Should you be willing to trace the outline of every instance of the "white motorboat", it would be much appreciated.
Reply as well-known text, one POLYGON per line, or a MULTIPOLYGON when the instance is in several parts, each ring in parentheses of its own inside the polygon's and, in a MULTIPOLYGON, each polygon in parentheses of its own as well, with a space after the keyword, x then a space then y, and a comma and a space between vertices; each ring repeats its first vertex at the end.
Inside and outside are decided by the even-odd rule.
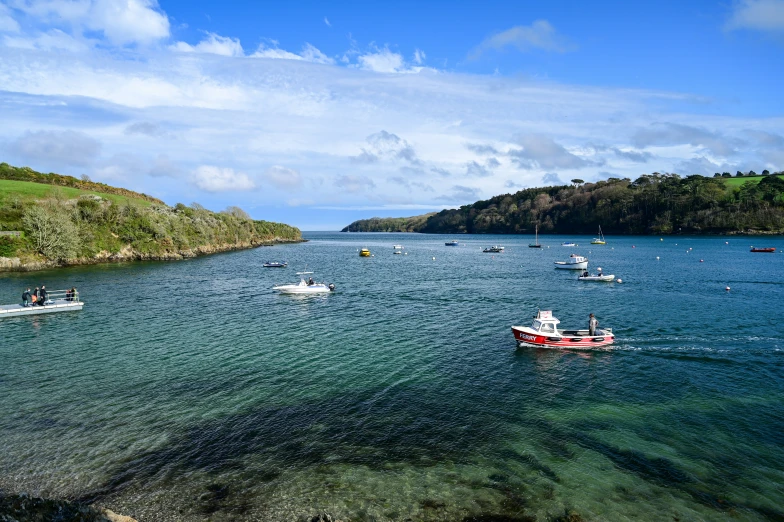
POLYGON ((273 290, 287 294, 313 294, 328 293, 335 290, 335 285, 318 282, 314 282, 312 276, 306 281, 304 275, 313 274, 313 272, 299 272, 296 274, 301 276, 300 282, 295 284, 281 285, 277 285, 273 287, 273 290))
POLYGON ((403 249, 405 248, 401 245, 393 245, 393 254, 403 254, 403 249))
POLYGON ((585 281, 609 282, 613 282, 615 278, 613 274, 605 275, 601 273, 595 274, 589 274, 586 272, 578 276, 578 280, 585 281))
POLYGON ((566 261, 555 261, 555 269, 582 270, 587 269, 588 263, 588 259, 582 256, 579 256, 575 254, 571 254, 570 258, 566 261))

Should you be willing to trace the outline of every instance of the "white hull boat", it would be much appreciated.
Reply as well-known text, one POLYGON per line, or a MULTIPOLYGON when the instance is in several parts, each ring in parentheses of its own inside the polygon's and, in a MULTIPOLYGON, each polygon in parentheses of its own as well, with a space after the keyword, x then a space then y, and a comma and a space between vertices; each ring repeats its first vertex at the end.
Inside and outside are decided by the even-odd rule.
POLYGON ((572 254, 567 261, 555 261, 555 269, 579 270, 583 270, 587 269, 588 265, 588 259, 583 257, 572 254))
POLYGON ((578 280, 585 281, 610 282, 614 282, 614 275, 607 275, 599 274, 597 275, 582 275, 578 277, 578 280))
MULTIPOLYGON (((276 285, 272 289, 283 294, 321 294, 333 292, 335 289, 335 285, 330 283, 330 284, 315 282, 310 278, 307 282, 303 276, 298 284, 276 285)), ((301 272, 297 274, 302 276, 314 273, 312 272, 301 272)))

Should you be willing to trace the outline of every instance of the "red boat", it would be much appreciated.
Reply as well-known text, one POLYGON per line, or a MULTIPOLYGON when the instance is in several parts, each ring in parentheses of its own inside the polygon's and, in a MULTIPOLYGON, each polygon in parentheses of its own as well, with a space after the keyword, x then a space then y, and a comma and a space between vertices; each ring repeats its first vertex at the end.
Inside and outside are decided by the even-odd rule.
POLYGON ((773 253, 777 250, 774 248, 759 248, 751 247, 750 252, 763 253, 773 253))
POLYGON ((531 327, 511 326, 518 347, 556 348, 579 349, 592 349, 609 345, 614 342, 614 336, 611 328, 597 329, 594 336, 589 335, 589 330, 558 330, 557 325, 561 322, 552 315, 552 311, 538 311, 537 315, 533 320, 531 327))

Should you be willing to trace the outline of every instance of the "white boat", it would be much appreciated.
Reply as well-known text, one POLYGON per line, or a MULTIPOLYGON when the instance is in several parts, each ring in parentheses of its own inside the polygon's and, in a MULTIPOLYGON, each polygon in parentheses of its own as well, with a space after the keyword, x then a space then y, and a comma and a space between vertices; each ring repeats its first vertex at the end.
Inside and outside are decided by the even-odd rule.
POLYGON ((313 281, 312 277, 306 281, 304 275, 313 274, 313 272, 299 272, 296 274, 301 276, 300 282, 295 284, 281 285, 277 285, 273 287, 273 290, 287 294, 313 294, 328 293, 335 290, 335 285, 317 282, 313 281))
POLYGON ((563 241, 562 246, 567 247, 573 247, 577 245, 573 242, 564 242, 563 241))
POLYGON ((22 304, 4 305, 0 305, 0 318, 13 317, 71 311, 77 311, 82 310, 84 303, 80 300, 78 292, 73 295, 70 290, 57 290, 48 292, 48 297, 43 305, 35 304, 25 306, 22 304))
POLYGON ((403 249, 405 248, 401 245, 394 245, 393 248, 393 254, 403 254, 403 249))
POLYGON ((614 282, 615 278, 613 274, 607 275, 603 274, 600 272, 597 274, 590 274, 587 272, 585 272, 579 276, 578 275, 578 280, 585 281, 610 282, 614 282))
POLYGON ((497 246, 488 247, 484 249, 483 250, 484 253, 500 253, 504 252, 504 248, 503 246, 499 246, 495 245, 497 246))
POLYGON ((588 259, 582 256, 579 256, 575 254, 571 254, 570 258, 566 261, 555 261, 555 269, 579 270, 583 270, 587 269, 588 263, 588 259))
POLYGON ((594 238, 591 242, 591 244, 600 245, 604 245, 607 243, 606 242, 601 229, 601 226, 599 226, 599 238, 594 238))

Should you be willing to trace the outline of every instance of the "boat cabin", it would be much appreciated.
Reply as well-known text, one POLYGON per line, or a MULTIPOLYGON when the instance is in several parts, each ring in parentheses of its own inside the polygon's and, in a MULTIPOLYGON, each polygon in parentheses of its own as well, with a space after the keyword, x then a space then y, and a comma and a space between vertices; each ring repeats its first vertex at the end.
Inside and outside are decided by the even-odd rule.
POLYGON ((531 329, 544 335, 552 336, 554 335, 558 335, 558 330, 556 325, 560 323, 560 321, 552 315, 552 311, 538 311, 537 315, 532 322, 531 329))

